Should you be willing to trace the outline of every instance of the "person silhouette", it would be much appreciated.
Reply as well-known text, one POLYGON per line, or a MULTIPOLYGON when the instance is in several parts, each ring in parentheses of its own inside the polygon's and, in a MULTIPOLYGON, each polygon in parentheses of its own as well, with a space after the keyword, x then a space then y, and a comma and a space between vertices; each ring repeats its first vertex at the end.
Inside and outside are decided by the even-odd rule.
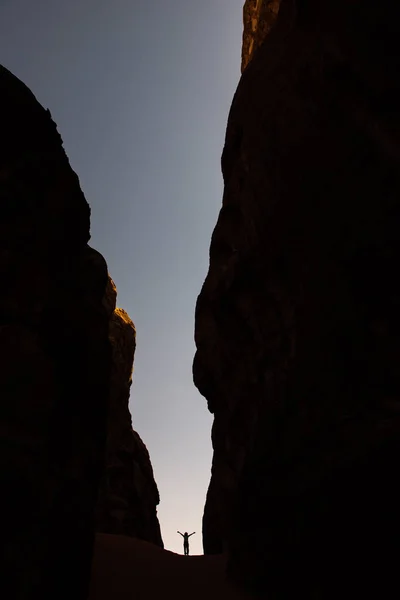
POLYGON ((183 537, 184 555, 189 555, 189 537, 196 533, 194 532, 189 535, 186 531, 183 535, 180 531, 176 531, 183 537))

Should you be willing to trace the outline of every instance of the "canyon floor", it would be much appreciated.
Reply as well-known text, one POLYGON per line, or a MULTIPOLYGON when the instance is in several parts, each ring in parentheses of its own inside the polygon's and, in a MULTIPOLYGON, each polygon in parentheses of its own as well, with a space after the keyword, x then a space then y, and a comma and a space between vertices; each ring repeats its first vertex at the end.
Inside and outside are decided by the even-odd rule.
POLYGON ((172 598, 176 600, 211 600, 215 599, 244 600, 248 597, 233 587, 225 580, 225 560, 223 556, 188 556, 179 555, 142 541, 124 536, 97 534, 92 570, 92 579, 89 600, 148 600, 164 598, 172 598))

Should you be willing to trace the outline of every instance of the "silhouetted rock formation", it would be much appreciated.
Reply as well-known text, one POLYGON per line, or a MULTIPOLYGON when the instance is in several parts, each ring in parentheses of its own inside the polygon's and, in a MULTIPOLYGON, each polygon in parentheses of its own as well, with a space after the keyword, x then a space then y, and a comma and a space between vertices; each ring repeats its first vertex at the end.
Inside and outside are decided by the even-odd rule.
POLYGON ((62 146, 62 141, 50 116, 24 84, 0 66, 0 277, 2 284, 0 298, 1 431, 0 440, 0 483, 2 502, 0 514, 1 578, 1 596, 27 600, 31 598, 84 599, 87 595, 94 533, 93 513, 104 456, 106 433, 106 412, 110 377, 111 355, 108 333, 110 315, 102 304, 108 278, 106 263, 100 254, 88 246, 90 210, 62 146))
POLYGON ((106 470, 101 484, 96 516, 96 530, 104 533, 129 535, 163 547, 156 508, 159 502, 159 494, 155 481, 148 451, 138 434, 132 429, 131 418, 128 405, 132 378, 132 371, 136 341, 136 334, 134 324, 124 310, 116 307, 116 287, 110 278, 107 290, 107 303, 113 310, 109 333, 112 349, 112 365, 106 459, 106 470))
POLYGON ((397 271, 400 257, 399 236, 400 150, 399 137, 400 3, 386 2, 329 0, 282 0, 276 24, 243 73, 230 112, 222 163, 225 186, 223 204, 211 243, 209 272, 197 303, 194 379, 215 417, 212 435, 214 449, 213 470, 204 516, 204 541, 206 553, 229 548, 231 576, 272 598, 314 597, 319 598, 386 596, 399 552, 398 485, 400 415, 398 358, 400 301, 397 271))
POLYGON ((90 237, 90 210, 62 146, 62 141, 49 112, 43 108, 25 85, 0 65, 0 193, 1 207, 0 232, 0 366, 1 429, 0 438, 0 484, 3 502, 0 514, 1 546, 1 596, 22 599, 50 598, 82 600, 87 597, 93 546, 95 509, 101 480, 100 503, 105 529, 138 536, 162 546, 156 511, 158 493, 146 447, 131 427, 128 403, 136 331, 123 309, 115 309, 116 290, 109 279, 105 259, 87 244, 90 237), (108 410, 107 472, 103 479, 107 432, 108 410))

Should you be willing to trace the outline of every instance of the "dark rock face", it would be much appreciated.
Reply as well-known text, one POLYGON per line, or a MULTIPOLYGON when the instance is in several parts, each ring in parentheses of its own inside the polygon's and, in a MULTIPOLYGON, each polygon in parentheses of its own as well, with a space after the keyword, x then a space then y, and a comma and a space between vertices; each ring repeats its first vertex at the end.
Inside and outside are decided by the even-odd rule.
POLYGON ((94 533, 93 514, 104 457, 106 434, 106 414, 110 380, 111 352, 108 333, 110 315, 102 303, 108 279, 106 263, 101 255, 88 246, 90 210, 80 188, 78 178, 70 166, 54 122, 26 86, 5 69, 0 66, 0 278, 2 283, 0 298, 0 397, 1 401, 0 480, 2 507, 0 512, 1 548, 1 596, 27 600, 31 598, 83 599, 87 596, 94 533))
POLYGON ((132 371, 136 341, 136 334, 134 324, 124 310, 115 307, 116 301, 116 287, 110 278, 107 291, 107 302, 113 311, 110 323, 109 336, 112 349, 112 365, 106 453, 106 469, 101 483, 96 515, 96 530, 103 533, 120 534, 136 537, 163 547, 156 507, 159 502, 159 494, 155 481, 148 451, 138 434, 132 429, 131 418, 128 405, 132 378, 132 371))
POLYGON ((87 596, 95 526, 100 531, 132 535, 163 546, 155 508, 159 498, 147 449, 131 425, 128 403, 135 343, 135 328, 125 311, 115 308, 116 292, 103 257, 87 245, 89 239, 90 211, 80 187, 78 178, 70 166, 54 122, 26 86, 5 69, 0 67, 0 117, 1 123, 0 156, 0 275, 3 283, 0 296, 1 416, 0 454, 0 485, 2 490, 1 537, 2 585, 17 598, 83 598, 87 596))
POLYGON ((213 468, 203 522, 205 552, 230 551, 230 576, 270 598, 292 598, 294 593, 317 598, 360 597, 370 591, 384 598, 393 581, 394 562, 399 550, 398 488, 396 476, 400 455, 399 334, 400 295, 397 273, 399 260, 400 124, 398 105, 400 94, 400 4, 386 0, 377 7, 372 1, 282 0, 276 24, 243 73, 231 110, 222 161, 225 188, 223 204, 211 243, 209 272, 196 306, 196 353, 193 378, 215 416, 212 435, 214 451, 213 468))

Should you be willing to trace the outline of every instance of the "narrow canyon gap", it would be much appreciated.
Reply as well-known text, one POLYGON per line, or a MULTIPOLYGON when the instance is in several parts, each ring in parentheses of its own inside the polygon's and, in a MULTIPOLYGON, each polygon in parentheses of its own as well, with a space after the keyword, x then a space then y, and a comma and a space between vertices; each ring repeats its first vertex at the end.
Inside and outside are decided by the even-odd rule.
MULTIPOLYGON (((399 246, 399 139, 400 5, 389 2, 329 0, 246 1, 244 10, 243 73, 230 112, 222 163, 225 185, 223 203, 210 246, 210 268, 196 306, 194 379, 214 415, 212 475, 203 520, 205 554, 225 554, 230 579, 262 598, 291 598, 295 595, 328 599, 396 595, 399 541, 397 468, 399 460, 399 246)), ((122 583, 118 598, 135 597, 134 572, 144 585, 142 568, 163 564, 163 582, 173 588, 186 561, 185 581, 198 577, 197 597, 208 596, 206 573, 219 578, 218 597, 227 597, 219 557, 176 557, 163 550, 156 512, 158 493, 146 447, 132 428, 127 406, 136 340, 131 318, 116 306, 115 289, 103 257, 88 245, 90 210, 66 156, 54 121, 24 84, 0 66, 1 137, 0 144, 0 256, 1 450, 0 481, 6 506, 2 512, 2 586, 12 586, 15 598, 87 598, 96 527, 96 549, 106 556, 95 598, 122 583)))
POLYGON ((212 419, 193 384, 191 368, 195 347, 193 337, 194 305, 207 271, 209 238, 217 216, 222 192, 222 178, 219 162, 230 103, 240 75, 240 61, 243 0, 204 0, 198 3, 183 0, 143 2, 92 0, 61 2, 20 0, 0 2, 0 62, 30 88, 44 108, 49 108, 63 139, 65 150, 91 208, 90 245, 104 256, 118 291, 118 306, 126 310, 135 325, 137 341, 130 408, 134 426, 148 447, 161 500, 158 509, 165 547, 182 553, 182 543, 175 530, 185 528, 198 531, 190 547, 193 553, 202 553, 201 520, 210 472, 212 449, 209 433, 212 419))

